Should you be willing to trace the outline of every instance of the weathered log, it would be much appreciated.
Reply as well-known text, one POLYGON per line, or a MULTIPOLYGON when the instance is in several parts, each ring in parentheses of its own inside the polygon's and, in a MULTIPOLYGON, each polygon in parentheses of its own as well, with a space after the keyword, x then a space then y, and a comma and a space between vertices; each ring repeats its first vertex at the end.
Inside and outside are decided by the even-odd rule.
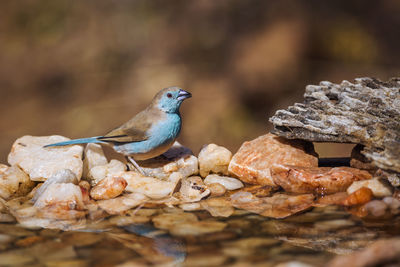
POLYGON ((376 166, 385 170, 400 173, 400 78, 393 78, 386 82, 370 78, 359 78, 353 83, 344 80, 340 85, 325 81, 317 85, 307 85, 304 97, 304 103, 297 103, 285 110, 278 110, 270 120, 274 126, 273 133, 291 139, 300 139, 318 142, 333 142, 361 144, 365 148, 360 152, 376 166))

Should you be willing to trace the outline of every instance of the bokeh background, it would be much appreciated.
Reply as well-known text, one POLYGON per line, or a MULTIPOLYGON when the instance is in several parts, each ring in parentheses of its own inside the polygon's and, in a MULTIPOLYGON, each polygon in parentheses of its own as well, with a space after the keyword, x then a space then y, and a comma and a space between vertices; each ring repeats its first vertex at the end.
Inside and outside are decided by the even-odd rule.
POLYGON ((47 135, 58 134, 73 138, 101 135, 124 122, 147 105, 155 93, 163 87, 177 85, 193 93, 193 97, 182 105, 183 125, 180 141, 197 153, 203 144, 214 142, 236 151, 243 141, 254 138, 272 129, 267 119, 277 110, 301 100, 306 84, 316 84, 323 80, 338 82, 364 76, 372 76, 384 80, 400 74, 400 0, 365 1, 328 1, 310 0, 306 1, 222 0, 157 0, 97 0, 88 1, 66 0, 0 1, 0 162, 4 162, 14 140, 23 135, 47 135))

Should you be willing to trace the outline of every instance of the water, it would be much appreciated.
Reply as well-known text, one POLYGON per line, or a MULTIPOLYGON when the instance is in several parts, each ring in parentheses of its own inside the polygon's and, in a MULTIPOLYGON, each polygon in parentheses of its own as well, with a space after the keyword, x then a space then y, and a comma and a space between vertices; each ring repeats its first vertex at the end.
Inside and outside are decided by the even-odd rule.
POLYGON ((63 231, 55 229, 28 229, 19 226, 14 222, 0 224, 0 266, 173 266, 274 266, 280 263, 297 261, 310 266, 323 266, 337 255, 344 255, 361 249, 378 239, 399 236, 400 232, 400 222, 398 218, 392 218, 388 221, 366 221, 353 216, 338 206, 330 206, 323 208, 314 208, 306 212, 282 220, 271 219, 237 209, 232 216, 226 218, 212 217, 206 210, 189 213, 173 208, 142 208, 133 214, 114 216, 95 222, 87 223, 83 228, 73 231, 63 231), (170 214, 172 219, 159 230, 152 222, 157 216, 170 214), (222 224, 222 229, 216 221, 222 224))

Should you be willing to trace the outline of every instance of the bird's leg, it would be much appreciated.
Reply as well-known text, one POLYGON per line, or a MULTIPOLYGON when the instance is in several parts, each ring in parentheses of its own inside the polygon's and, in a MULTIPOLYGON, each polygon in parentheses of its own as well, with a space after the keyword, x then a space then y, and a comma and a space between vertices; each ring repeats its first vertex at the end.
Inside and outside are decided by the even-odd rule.
POLYGON ((139 173, 140 173, 145 176, 147 176, 143 169, 140 167, 132 157, 127 156, 128 160, 132 163, 139 173))

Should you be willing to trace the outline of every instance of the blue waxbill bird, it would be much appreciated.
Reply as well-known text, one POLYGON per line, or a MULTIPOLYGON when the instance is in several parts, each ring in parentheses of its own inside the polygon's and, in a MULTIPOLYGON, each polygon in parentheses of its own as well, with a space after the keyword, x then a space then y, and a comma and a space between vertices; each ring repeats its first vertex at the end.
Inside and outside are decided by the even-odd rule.
POLYGON ((161 155, 169 149, 175 141, 179 134, 181 129, 181 118, 179 109, 183 101, 192 96, 189 92, 177 87, 169 87, 163 89, 156 94, 149 106, 124 124, 103 136, 98 136, 67 141, 47 145, 44 147, 51 147, 90 143, 110 144, 114 150, 127 156, 128 158, 139 172, 144 173, 135 160, 146 160, 161 155))

